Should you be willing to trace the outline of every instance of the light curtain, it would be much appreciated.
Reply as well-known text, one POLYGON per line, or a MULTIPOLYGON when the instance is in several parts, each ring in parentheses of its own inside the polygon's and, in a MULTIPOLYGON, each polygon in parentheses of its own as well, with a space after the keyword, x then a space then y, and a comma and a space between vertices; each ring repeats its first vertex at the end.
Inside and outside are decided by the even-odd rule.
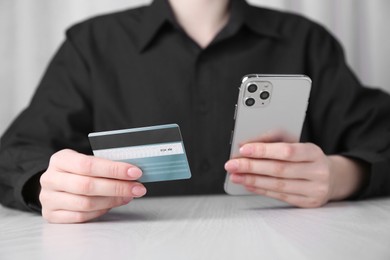
MULTIPOLYGON (((0 135, 4 131, 11 121, 28 103, 50 59, 64 38, 64 30, 72 24, 91 16, 150 3, 150 0, 35 0, 0 0, 0 135)), ((383 88, 390 91, 390 74, 387 70, 390 66, 390 1, 386 0, 267 0, 248 0, 251 4, 264 6, 299 13, 326 26, 342 43, 345 49, 348 62, 359 77, 366 85, 383 88)))

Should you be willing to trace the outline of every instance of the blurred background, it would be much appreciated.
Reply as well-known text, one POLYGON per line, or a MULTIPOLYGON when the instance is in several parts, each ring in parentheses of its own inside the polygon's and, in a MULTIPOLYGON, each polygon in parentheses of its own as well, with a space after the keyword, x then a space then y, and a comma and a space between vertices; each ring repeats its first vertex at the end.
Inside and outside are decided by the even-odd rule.
MULTIPOLYGON (((49 61, 61 43, 64 39, 64 31, 71 25, 92 16, 118 10, 149 4, 152 0, 16 0, 0 0, 0 134, 2 134, 16 115, 27 106, 36 87, 49 61)), ((369 86, 384 89, 390 93, 390 1, 386 0, 262 0, 247 0, 251 4, 298 13, 322 24, 335 35, 344 47, 348 62, 363 83, 369 86)))

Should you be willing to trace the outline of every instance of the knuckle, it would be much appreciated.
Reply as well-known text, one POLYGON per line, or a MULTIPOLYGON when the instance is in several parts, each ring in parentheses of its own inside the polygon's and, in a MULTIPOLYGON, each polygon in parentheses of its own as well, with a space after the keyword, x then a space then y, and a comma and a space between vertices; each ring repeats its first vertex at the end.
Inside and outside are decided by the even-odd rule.
POLYGON ((242 159, 243 171, 250 173, 253 173, 254 167, 252 160, 248 159, 244 159, 243 161, 242 159))
POLYGON ((288 201, 288 195, 284 193, 279 193, 277 192, 272 195, 272 196, 277 199, 283 201, 288 201))
POLYGON ((314 157, 319 158, 323 156, 324 156, 324 154, 321 148, 315 144, 313 143, 306 143, 306 144, 308 147, 310 152, 314 157))
POLYGON ((39 201, 41 202, 42 206, 46 205, 46 203, 50 197, 48 196, 47 192, 46 192, 42 190, 41 191, 39 195, 39 201))
POLYGON ((109 167, 109 176, 111 176, 113 178, 119 178, 121 174, 121 170, 122 168, 119 163, 112 163, 109 167))
POLYGON ((94 182, 92 178, 83 178, 79 180, 78 187, 77 187, 79 192, 82 194, 88 195, 92 195, 94 190, 94 182))
POLYGON ((42 189, 46 189, 44 188, 50 189, 56 186, 56 178, 52 175, 56 175, 54 174, 56 173, 49 170, 45 172, 40 176, 39 181, 40 185, 42 189))
POLYGON ((283 177, 285 176, 286 168, 286 164, 284 163, 278 162, 280 163, 275 163, 274 166, 274 170, 273 168, 274 174, 275 176, 279 177, 283 177))
POLYGON ((78 164, 78 166, 81 172, 84 173, 90 173, 92 171, 93 165, 93 161, 92 157, 86 156, 82 156, 79 161, 78 164))
POLYGON ((329 186, 325 185, 322 185, 317 188, 316 193, 317 197, 323 199, 327 197, 329 193, 330 189, 329 191, 329 186))
POLYGON ((256 177, 252 175, 247 175, 245 178, 245 185, 254 187, 255 185, 256 187, 256 177))
POLYGON ((312 143, 309 144, 312 146, 313 153, 314 153, 318 156, 323 156, 324 154, 321 148, 318 146, 312 143))
POLYGON ((130 188, 125 185, 121 182, 116 182, 114 186, 114 188, 115 196, 122 197, 129 196, 130 194, 129 195, 130 191, 130 188))
POLYGON ((266 190, 261 188, 256 188, 251 192, 253 192, 260 195, 265 195, 266 194, 266 190))
POLYGON ((53 166, 57 165, 60 159, 59 160, 60 154, 60 152, 58 152, 53 154, 52 154, 49 160, 49 167, 52 166, 53 166))
POLYGON ((77 208, 77 209, 85 211, 90 211, 94 209, 95 208, 95 204, 91 198, 87 197, 80 197, 82 198, 78 198, 75 204, 77 208))
POLYGON ((279 193, 279 199, 283 201, 288 201, 289 197, 290 196, 284 193, 279 193))
POLYGON ((282 149, 281 154, 282 154, 282 158, 287 160, 293 157, 294 153, 295 153, 295 149, 293 145, 291 144, 285 144, 282 149))
POLYGON ((49 161, 50 165, 55 165, 59 163, 65 155, 71 151, 70 149, 64 149, 59 151, 58 151, 51 155, 50 159, 49 161))
POLYGON ((50 180, 49 182, 49 177, 47 172, 46 172, 42 174, 39 181, 42 188, 49 186, 50 180))
POLYGON ((256 156, 260 158, 265 157, 266 153, 267 153, 266 146, 267 145, 257 145, 256 144, 255 149, 256 156))
POLYGON ((329 175, 329 171, 323 168, 318 168, 320 169, 315 170, 314 173, 317 179, 322 182, 326 182, 328 181, 330 176, 329 175))
POLYGON ((274 184, 274 185, 273 189, 278 192, 283 192, 285 189, 286 185, 285 181, 281 180, 276 180, 274 184))

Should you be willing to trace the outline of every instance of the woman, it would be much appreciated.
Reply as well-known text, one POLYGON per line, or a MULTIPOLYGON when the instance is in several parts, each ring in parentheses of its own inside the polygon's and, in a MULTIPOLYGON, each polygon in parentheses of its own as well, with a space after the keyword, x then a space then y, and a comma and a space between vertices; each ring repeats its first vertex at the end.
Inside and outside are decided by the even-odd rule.
MULTIPOLYGON (((223 182, 227 170, 233 182, 243 185, 251 192, 275 198, 300 207, 319 207, 331 201, 388 194, 389 180, 386 168, 390 162, 389 113, 390 96, 378 90, 363 88, 346 65, 340 46, 322 27, 295 15, 252 7, 240 0, 170 0, 155 2, 150 6, 98 17, 74 26, 67 31, 67 39, 51 63, 30 105, 3 136, 0 157, 2 204, 22 209, 37 208, 49 222, 60 223, 84 222, 99 217, 113 208, 129 203, 133 198, 145 196, 147 190, 150 195, 217 193, 223 192, 223 182), (241 157, 228 161, 230 133, 237 86, 242 76, 250 73, 281 74, 306 74, 312 78, 313 84, 309 107, 300 143, 258 141, 241 146, 241 157), (148 184, 144 185, 136 181, 143 173, 134 165, 92 157, 87 137, 89 132, 177 122, 181 127, 193 175, 191 180, 148 184)), ((270 136, 267 141, 277 138, 270 136)))

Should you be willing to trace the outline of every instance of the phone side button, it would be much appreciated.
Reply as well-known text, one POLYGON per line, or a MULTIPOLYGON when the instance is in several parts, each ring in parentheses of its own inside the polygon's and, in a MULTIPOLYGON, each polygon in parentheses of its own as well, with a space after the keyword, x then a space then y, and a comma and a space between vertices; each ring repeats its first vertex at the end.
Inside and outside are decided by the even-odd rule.
POLYGON ((231 133, 230 142, 230 146, 232 144, 233 134, 234 134, 234 130, 232 130, 231 133))
POLYGON ((235 105, 234 118, 233 116, 234 120, 236 119, 237 111, 237 104, 235 105))

